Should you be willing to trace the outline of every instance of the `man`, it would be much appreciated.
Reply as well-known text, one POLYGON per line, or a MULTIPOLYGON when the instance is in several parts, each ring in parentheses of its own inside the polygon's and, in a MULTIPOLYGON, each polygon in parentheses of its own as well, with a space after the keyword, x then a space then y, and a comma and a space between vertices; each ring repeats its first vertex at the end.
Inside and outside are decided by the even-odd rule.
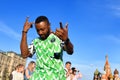
POLYGON ((34 71, 36 63, 34 61, 30 61, 26 69, 25 68, 24 80, 29 80, 34 71))
POLYGON ((21 53, 22 57, 27 58, 28 56, 32 56, 34 52, 36 53, 37 57, 36 63, 36 67, 35 71, 31 77, 30 80, 66 80, 64 68, 62 60, 62 53, 64 49, 68 54, 72 54, 73 52, 73 46, 69 39, 68 34, 68 25, 67 25, 64 27, 62 27, 62 23, 60 23, 60 28, 58 29, 56 29, 55 33, 52 33, 50 28, 50 24, 48 18, 45 16, 39 16, 35 21, 35 27, 37 32, 39 36, 39 37, 33 40, 32 43, 28 49, 27 38, 27 33, 30 28, 31 27, 33 23, 32 22, 28 22, 28 18, 27 18, 23 28, 22 35, 21 43, 20 47, 21 49, 21 53))
POLYGON ((66 76, 67 80, 70 80, 71 68, 71 62, 69 61, 68 60, 65 64, 65 68, 66 76))

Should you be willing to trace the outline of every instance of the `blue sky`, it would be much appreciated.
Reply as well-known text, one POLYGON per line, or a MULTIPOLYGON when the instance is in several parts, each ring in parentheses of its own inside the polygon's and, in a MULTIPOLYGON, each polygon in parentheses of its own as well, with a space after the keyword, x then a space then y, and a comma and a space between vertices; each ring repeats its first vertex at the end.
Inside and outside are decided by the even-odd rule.
MULTIPOLYGON (((0 49, 4 51, 14 51, 20 54, 20 47, 19 49, 21 37, 21 33, 26 16, 30 17, 29 21, 33 21, 40 15, 44 15, 48 17, 50 21, 52 30, 55 31, 56 28, 59 28, 59 22, 62 21, 64 25, 66 23, 70 24, 69 25, 68 27, 69 31, 69 37, 74 46, 74 54, 72 55, 67 55, 65 51, 64 53, 63 58, 64 60, 64 64, 67 60, 72 62, 72 66, 76 67, 80 70, 83 75, 83 76, 82 80, 92 80, 93 77, 93 73, 97 67, 100 71, 102 71, 105 63, 105 56, 108 55, 110 64, 112 71, 116 68, 120 71, 120 58, 119 60, 120 52, 120 26, 119 28, 120 22, 120 0, 50 0, 18 0, 11 0, 13 1, 7 0, 1 0, 0 3, 0 49)), ((37 35, 35 31, 34 27, 28 31, 28 43, 30 43, 37 35)), ((28 61, 30 60, 29 58, 28 61)))

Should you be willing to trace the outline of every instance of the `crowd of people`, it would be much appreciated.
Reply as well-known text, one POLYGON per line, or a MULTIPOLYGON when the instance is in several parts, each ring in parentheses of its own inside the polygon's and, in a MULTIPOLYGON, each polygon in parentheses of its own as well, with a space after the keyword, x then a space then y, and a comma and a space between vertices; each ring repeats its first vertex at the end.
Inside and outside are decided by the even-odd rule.
POLYGON ((16 66, 14 71, 12 71, 12 74, 11 72, 9 80, 29 80, 33 72, 34 72, 35 66, 36 63, 34 61, 31 61, 31 63, 30 61, 28 65, 26 69, 25 66, 23 64, 19 64, 16 66))
POLYGON ((66 80, 77 80, 83 77, 82 76, 82 75, 79 70, 78 70, 74 67, 71 68, 71 62, 69 61, 65 63, 65 68, 66 76, 66 80))
MULTIPOLYGON (((19 64, 16 66, 14 71, 12 71, 12 73, 10 75, 10 80, 30 80, 30 78, 34 72, 36 63, 34 61, 30 61, 27 67, 25 69, 25 66, 21 64, 19 64)), ((65 70, 64 68, 66 75, 65 73, 66 79, 67 80, 77 80, 83 77, 82 76, 82 75, 79 70, 78 70, 74 67, 71 68, 71 62, 69 61, 65 63, 65 70)))

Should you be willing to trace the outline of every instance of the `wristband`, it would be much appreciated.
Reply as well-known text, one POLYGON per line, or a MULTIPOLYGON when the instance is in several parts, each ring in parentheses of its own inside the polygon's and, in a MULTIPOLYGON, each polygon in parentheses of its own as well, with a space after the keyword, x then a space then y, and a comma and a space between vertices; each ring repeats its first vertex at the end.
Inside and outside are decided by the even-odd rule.
POLYGON ((67 38, 67 40, 65 42, 66 46, 70 41, 69 38, 67 38))
POLYGON ((22 31, 22 33, 27 33, 27 31, 22 31))

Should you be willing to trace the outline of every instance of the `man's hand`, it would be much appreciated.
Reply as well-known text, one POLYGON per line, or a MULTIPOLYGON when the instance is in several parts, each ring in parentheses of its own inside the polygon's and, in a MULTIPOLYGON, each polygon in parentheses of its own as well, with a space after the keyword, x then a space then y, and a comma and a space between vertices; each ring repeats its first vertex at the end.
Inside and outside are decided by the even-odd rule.
POLYGON ((64 25, 66 26, 64 28, 61 22, 60 23, 60 28, 58 29, 56 29, 55 35, 57 35, 61 40, 66 41, 68 38, 68 24, 64 25))
POLYGON ((60 28, 58 29, 56 29, 55 34, 57 36, 63 41, 65 41, 65 43, 64 50, 68 52, 67 53, 71 55, 72 53, 73 55, 73 46, 68 37, 68 25, 67 23, 65 27, 63 27, 61 21, 60 23, 60 28))
POLYGON ((32 22, 28 22, 29 17, 27 17, 25 23, 24 24, 23 31, 27 33, 28 31, 32 26, 32 24, 35 24, 32 22))

